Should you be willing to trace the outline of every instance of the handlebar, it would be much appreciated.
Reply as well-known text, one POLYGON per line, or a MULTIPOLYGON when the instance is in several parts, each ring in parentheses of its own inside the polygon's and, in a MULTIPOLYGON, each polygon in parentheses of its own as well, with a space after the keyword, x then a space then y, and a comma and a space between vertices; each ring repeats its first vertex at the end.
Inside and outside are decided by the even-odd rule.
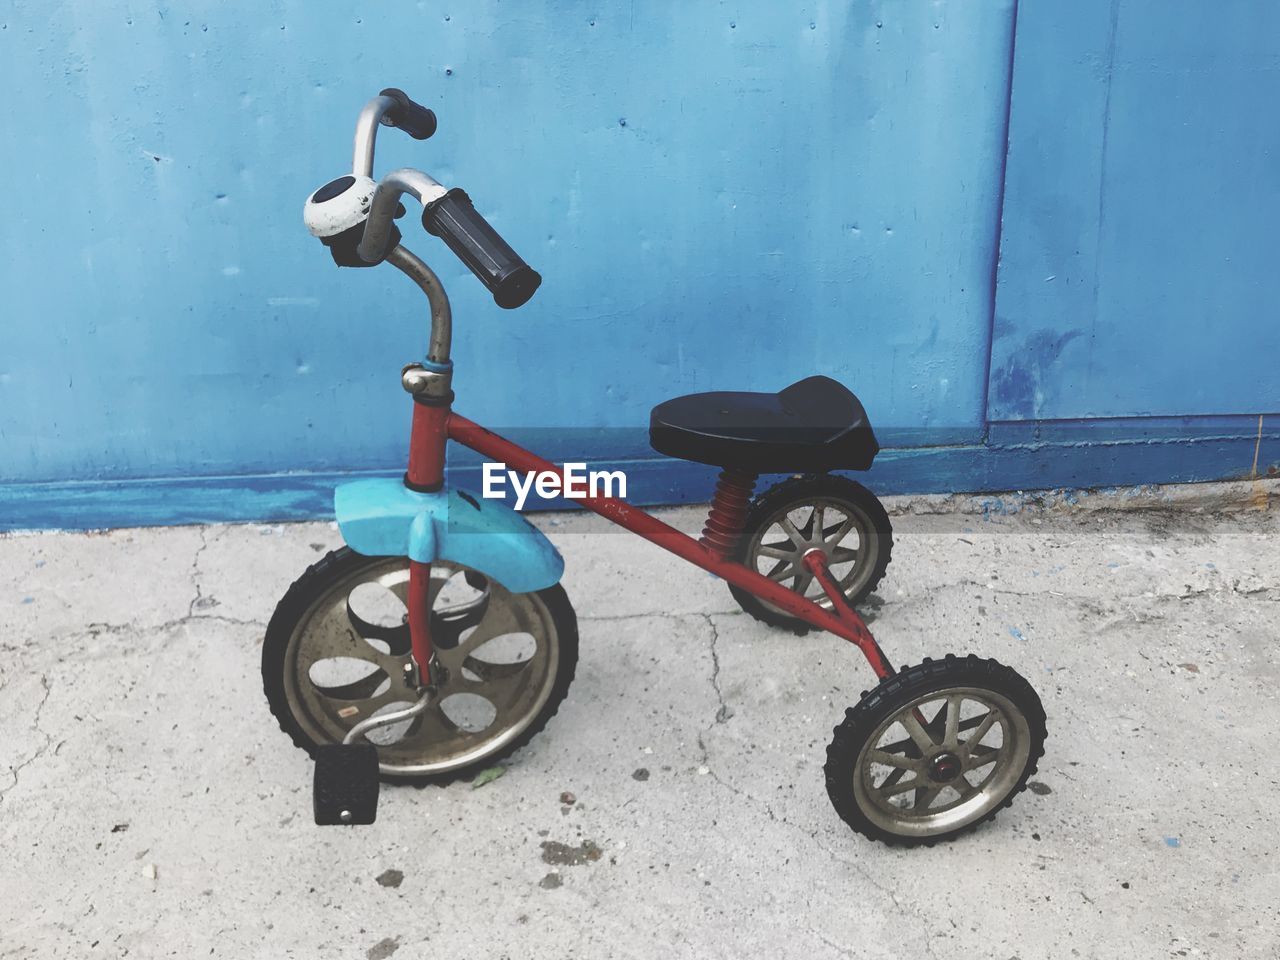
POLYGON ((387 254, 392 228, 392 222, 397 213, 401 196, 406 192, 411 194, 425 206, 435 200, 445 196, 446 189, 430 176, 411 168, 401 168, 387 174, 377 185, 368 209, 368 215, 357 251, 361 259, 371 264, 379 263, 387 254))
POLYGON ((378 125, 399 127, 415 139, 422 140, 429 139, 437 130, 437 121, 433 111, 413 101, 402 91, 396 88, 387 88, 366 104, 358 118, 355 135, 352 173, 358 177, 372 177, 373 163, 378 125))
POLYGON ((433 111, 417 103, 401 90, 394 88, 388 88, 381 91, 380 96, 390 98, 396 105, 383 116, 381 122, 389 126, 398 127, 415 139, 422 140, 429 139, 437 130, 437 120, 433 111))
POLYGON ((488 289, 499 307, 512 310, 526 303, 534 295, 542 280, 541 275, 527 264, 475 209, 468 195, 458 187, 424 205, 422 224, 428 232, 441 238, 454 253, 488 289))
MULTIPOLYGON (((342 265, 373 265, 386 259, 400 239, 392 221, 402 210, 398 200, 408 192, 423 204, 422 226, 430 233, 441 238, 451 250, 489 290, 498 306, 511 310, 529 301, 542 279, 475 209, 468 195, 458 187, 449 190, 424 172, 402 167, 384 176, 374 189, 371 201, 358 212, 367 214, 358 238, 357 258, 340 259, 337 251, 334 258, 342 265)), ((434 113, 395 88, 387 88, 365 105, 358 118, 354 140, 352 175, 369 184, 372 173, 378 125, 397 126, 416 139, 423 140, 435 134, 437 123, 434 113)))

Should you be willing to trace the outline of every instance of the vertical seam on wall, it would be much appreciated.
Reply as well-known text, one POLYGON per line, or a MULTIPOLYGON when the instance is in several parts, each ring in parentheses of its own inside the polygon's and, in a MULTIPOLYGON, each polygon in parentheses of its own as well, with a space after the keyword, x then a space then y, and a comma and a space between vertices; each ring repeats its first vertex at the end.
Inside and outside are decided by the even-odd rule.
POLYGON ((1099 152, 1098 172, 1097 227, 1095 242, 1091 298, 1093 309, 1089 318, 1088 357, 1086 377, 1092 379, 1094 350, 1096 338, 1099 307, 1101 254, 1105 226, 1106 168, 1108 153, 1114 66, 1121 0, 1112 0, 1105 70, 1106 90, 1104 98, 1102 134, 1099 152))
POLYGON ((1259 413, 1258 420, 1258 427, 1251 473, 1251 479, 1257 479, 1258 475, 1258 467, 1260 450, 1263 432, 1263 415, 1259 413))
POLYGON ((1001 155, 996 203, 996 219, 993 256, 989 283, 990 303, 986 341, 986 354, 982 387, 982 413, 983 423, 981 442, 984 446, 988 444, 991 424, 990 409, 990 382, 994 345, 994 331, 996 319, 996 301, 1001 252, 1002 234, 1011 125, 1011 119, 1019 0, 1014 0, 1012 10, 1006 79, 1006 104, 1003 133, 1004 150, 1001 155))

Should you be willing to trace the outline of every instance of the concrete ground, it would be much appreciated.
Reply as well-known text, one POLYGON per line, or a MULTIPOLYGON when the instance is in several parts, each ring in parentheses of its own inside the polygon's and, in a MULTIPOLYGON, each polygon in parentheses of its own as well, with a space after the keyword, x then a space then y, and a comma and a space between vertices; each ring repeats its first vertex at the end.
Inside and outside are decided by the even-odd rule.
MULTIPOLYGON (((275 726, 261 692, 257 658, 265 621, 291 580, 339 540, 331 524, 223 526, 0 537, 0 957, 522 958, 1181 957, 1273 958, 1280 954, 1280 870, 1277 866, 1280 588, 1276 486, 1216 487, 1210 499, 1182 491, 1116 496, 897 501, 895 558, 870 612, 877 635, 896 664, 954 651, 995 657, 1024 673, 1042 694, 1051 736, 1032 789, 978 832, 934 849, 892 850, 851 833, 828 806, 821 770, 830 730, 873 678, 855 651, 832 637, 773 632, 738 611, 723 584, 581 514, 538 518, 568 559, 565 585, 581 619, 582 661, 568 699, 551 725, 484 787, 385 788, 376 826, 321 830, 310 823, 310 763, 275 726)), ((663 512, 687 531, 701 524, 695 509, 663 512)))

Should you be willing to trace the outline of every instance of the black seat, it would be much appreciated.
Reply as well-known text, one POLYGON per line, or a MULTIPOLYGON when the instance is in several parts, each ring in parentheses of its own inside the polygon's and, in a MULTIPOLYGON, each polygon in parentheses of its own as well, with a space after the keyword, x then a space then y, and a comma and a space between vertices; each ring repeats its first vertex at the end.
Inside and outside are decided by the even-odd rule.
POLYGON ((681 459, 761 473, 778 473, 869 469, 879 448, 863 407, 853 392, 826 376, 813 376, 798 382, 777 393, 715 392, 683 396, 661 403, 651 412, 650 443, 657 452, 681 459))

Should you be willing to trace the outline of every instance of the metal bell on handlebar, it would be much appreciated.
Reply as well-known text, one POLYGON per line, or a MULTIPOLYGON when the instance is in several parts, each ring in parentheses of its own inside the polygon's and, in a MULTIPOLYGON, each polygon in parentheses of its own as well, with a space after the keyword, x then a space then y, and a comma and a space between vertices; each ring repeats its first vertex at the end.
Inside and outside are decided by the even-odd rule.
MULTIPOLYGON (((310 195, 304 207, 304 221, 310 233, 328 247, 336 264, 340 266, 367 267, 377 265, 401 239, 400 231, 393 225, 385 248, 376 260, 367 261, 357 254, 357 247, 362 239, 372 200, 377 184, 369 177, 348 174, 330 181, 310 195)), ((405 214, 404 206, 399 203, 393 217, 398 218, 405 214)))

